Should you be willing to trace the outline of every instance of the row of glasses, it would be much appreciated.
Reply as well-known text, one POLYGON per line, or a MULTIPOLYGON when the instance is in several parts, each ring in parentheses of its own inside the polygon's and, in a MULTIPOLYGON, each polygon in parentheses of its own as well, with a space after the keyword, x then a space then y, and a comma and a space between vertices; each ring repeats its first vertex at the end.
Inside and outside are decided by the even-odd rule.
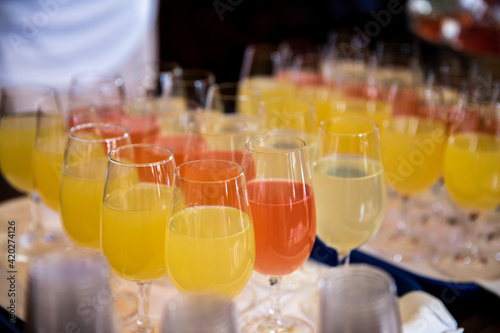
POLYGON ((55 233, 47 232, 43 230, 40 202, 40 196, 47 205, 54 207, 57 202, 57 189, 53 188, 49 182, 57 178, 60 170, 61 148, 64 142, 59 135, 59 98, 56 91, 49 87, 37 85, 3 87, 2 91, 0 111, 0 168, 3 176, 11 186, 21 193, 30 195, 31 220, 20 222, 28 224, 27 232, 19 236, 16 257, 11 259, 26 263, 32 256, 59 247, 61 239, 55 233))
MULTIPOLYGON (((425 84, 414 47, 407 43, 398 44, 385 43, 377 45, 374 55, 375 59, 370 64, 370 56, 350 54, 354 57, 342 60, 348 54, 337 51, 331 63, 337 74, 352 73, 353 79, 347 75, 323 76, 322 81, 330 79, 330 87, 320 80, 301 80, 301 67, 306 73, 316 73, 322 62, 324 71, 328 59, 313 53, 296 55, 297 68, 291 67, 287 75, 275 75, 274 71, 267 75, 294 81, 294 90, 308 99, 317 99, 315 104, 318 123, 335 115, 331 110, 344 108, 343 114, 348 114, 357 109, 365 111, 357 114, 375 120, 379 125, 382 141, 384 164, 389 169, 386 176, 390 193, 396 192, 401 203, 394 231, 390 231, 388 236, 381 237, 378 241, 381 250, 397 262, 402 261, 429 260, 434 251, 425 234, 434 230, 424 230, 424 234, 418 234, 416 229, 423 228, 415 223, 427 220, 437 214, 446 213, 446 224, 457 222, 457 214, 452 207, 446 207, 448 199, 443 190, 442 171, 442 161, 447 139, 454 119, 453 105, 460 104, 460 91, 444 82, 437 82, 432 75, 425 84), (416 210, 412 207, 422 195, 432 190, 440 192, 439 203, 434 202, 431 206, 434 211, 424 212, 416 210), (448 211, 437 211, 444 208, 448 211), (323 113, 323 109, 330 110, 323 113)), ((439 73, 441 81, 451 77, 445 73, 439 73)), ((495 259, 490 255, 489 262, 494 263, 495 259)), ((471 256, 464 256, 464 261, 468 260, 471 256)))
POLYGON ((482 279, 491 279, 500 277, 500 267, 496 249, 481 248, 479 238, 475 232, 480 219, 497 208, 500 203, 498 180, 500 173, 499 163, 500 151, 498 113, 499 108, 498 91, 498 85, 490 88, 486 87, 476 87, 466 99, 463 104, 456 108, 455 120, 451 127, 444 155, 443 168, 444 185, 453 202, 458 208, 464 230, 465 238, 461 247, 456 250, 448 251, 435 258, 435 266, 444 273, 460 281, 470 281, 477 278, 482 279))

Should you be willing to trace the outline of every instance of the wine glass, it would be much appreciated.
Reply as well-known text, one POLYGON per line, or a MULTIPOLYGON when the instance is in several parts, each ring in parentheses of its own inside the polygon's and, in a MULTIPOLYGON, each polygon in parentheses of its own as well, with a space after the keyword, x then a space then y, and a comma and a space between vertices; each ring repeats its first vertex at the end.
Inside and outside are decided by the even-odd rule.
POLYGON ((317 44, 312 40, 301 38, 288 38, 281 41, 278 45, 277 49, 279 53, 280 57, 279 65, 275 74, 278 78, 287 80, 290 79, 290 74, 296 69, 297 59, 302 58, 303 55, 310 54, 320 53, 320 45, 317 44))
POLYGON ((53 98, 48 98, 39 104, 37 112, 37 125, 33 150, 33 180, 34 188, 42 203, 49 208, 49 212, 56 216, 53 218, 48 214, 44 214, 43 221, 44 228, 49 230, 55 242, 61 236, 62 230, 60 231, 61 224, 58 217, 59 209, 59 198, 62 167, 67 138, 67 133, 58 101, 53 98))
POLYGON ((218 113, 224 115, 227 119, 231 118, 240 119, 246 123, 249 132, 249 136, 252 137, 256 135, 258 131, 257 116, 254 111, 258 109, 259 98, 253 89, 247 89, 239 82, 222 82, 224 83, 215 84, 210 87, 208 92, 206 110, 214 114, 218 113))
POLYGON ((154 96, 142 95, 127 100, 123 79, 120 75, 111 71, 95 70, 78 73, 72 77, 68 94, 67 128, 77 125, 90 122, 112 123, 126 127, 129 131, 130 138, 133 143, 138 143, 143 141, 145 136, 158 130, 158 125, 155 120, 154 116, 155 108, 154 96))
POLYGON ((292 273, 301 267, 307 260, 314 244, 316 232, 316 214, 313 189, 308 160, 305 151, 306 144, 303 140, 291 136, 270 135, 255 137, 247 141, 242 167, 252 176, 247 178, 248 196, 254 225, 256 246, 255 271, 268 277, 271 290, 271 306, 268 315, 256 318, 246 323, 242 328, 242 332, 259 332, 312 331, 311 324, 298 318, 282 314, 280 303, 280 284, 282 277, 292 273))
POLYGON ((319 130, 317 151, 312 164, 312 176, 315 193, 315 200, 317 216, 317 236, 328 246, 334 248, 337 252, 339 264, 349 264, 350 252, 364 244, 374 237, 381 225, 385 214, 385 184, 378 127, 373 121, 359 117, 346 116, 329 119, 322 122, 319 130))
POLYGON ((138 311, 136 321, 123 324, 126 331, 140 332, 152 332, 158 326, 150 319, 148 311, 151 285, 153 280, 161 278, 167 274, 167 268, 164 252, 167 215, 170 198, 173 192, 172 184, 175 165, 173 154, 169 149, 149 144, 134 144, 117 147, 110 152, 104 185, 104 194, 102 208, 101 237, 101 249, 112 271, 123 279, 136 282, 138 287, 138 311))
POLYGON ((39 211, 39 199, 33 185, 33 150, 36 132, 37 110, 41 102, 50 99, 56 101, 58 97, 56 91, 49 87, 37 85, 19 85, 4 87, 1 92, 0 109, 0 169, 8 184, 18 191, 29 195, 32 213, 27 232, 19 235, 16 260, 27 261, 34 255, 50 250, 50 243, 43 241, 43 234, 39 211))
POLYGON ((322 279, 319 284, 320 301, 319 314, 319 333, 364 332, 385 333, 402 333, 402 327, 396 295, 396 286, 391 276, 381 269, 365 264, 355 264, 347 267, 337 267, 330 270, 322 279))
POLYGON ((257 108, 258 101, 257 96, 254 95, 252 89, 246 89, 238 82, 224 82, 222 83, 214 84, 208 89, 207 98, 207 102, 205 108, 208 111, 216 112, 224 114, 239 114, 252 115, 253 111, 257 108))
POLYGON ((172 87, 171 94, 175 96, 182 96, 187 101, 193 101, 202 108, 206 105, 207 92, 210 86, 216 82, 215 74, 210 70, 199 68, 183 68, 182 71, 175 72, 172 78, 172 87))
POLYGON ((270 43, 253 43, 255 44, 250 44, 245 47, 240 73, 240 80, 253 77, 271 77, 277 75, 282 63, 281 55, 278 51, 277 45, 270 43))
MULTIPOLYGON (((70 114, 66 117, 70 120, 81 112, 86 112, 89 106, 93 106, 97 109, 93 110, 100 117, 107 117, 120 116, 125 112, 118 106, 123 104, 126 98, 126 94, 125 90, 124 81, 121 75, 112 71, 100 70, 89 70, 77 73, 71 76, 68 92, 68 101, 67 109, 70 114)), ((80 124, 70 122, 67 128, 80 124)))
POLYGON ((104 182, 109 152, 116 147, 130 143, 130 137, 127 129, 117 125, 101 123, 88 123, 72 127, 68 132, 68 140, 63 163, 60 190, 60 213, 63 229, 71 242, 80 247, 96 251, 100 251, 102 197, 104 189, 104 182))
MULTIPOLYGON (((277 49, 277 45, 265 43, 257 43, 246 46, 239 79, 240 88, 249 93, 259 102, 264 99, 276 97, 292 97, 295 93, 295 89, 291 81, 282 79, 278 76, 282 63, 281 56, 277 49)), ((253 115, 258 115, 259 109, 257 103, 252 112, 253 115)))
POLYGON ((219 159, 228 160, 236 163, 241 164, 246 140, 249 138, 248 130, 245 121, 235 118, 217 117, 215 118, 205 118, 191 123, 188 129, 187 140, 187 147, 185 157, 186 161, 191 161, 201 159, 219 159))
POLYGON ((457 250, 446 251, 438 255, 434 261, 435 268, 458 281, 472 281, 476 279, 492 279, 500 276, 500 266, 495 257, 495 251, 486 251, 478 246, 478 239, 474 237, 474 231, 479 219, 496 209, 500 203, 500 186, 496 180, 500 175, 500 132, 498 116, 499 108, 498 95, 494 95, 492 91, 485 92, 483 88, 477 87, 467 99, 463 106, 457 109, 459 114, 451 128, 444 155, 443 170, 444 184, 450 197, 462 214, 461 219, 466 239, 463 245, 457 250))
POLYGON ((165 255, 170 279, 178 291, 199 294, 214 293, 228 296, 233 298, 240 294, 252 275, 255 259, 255 247, 254 230, 243 169, 239 164, 226 160, 207 159, 187 162, 176 168, 174 178, 174 190, 168 210, 169 215, 165 248, 165 255))
POLYGON ((313 156, 316 145, 316 141, 318 129, 314 104, 307 99, 286 97, 276 97, 262 100, 260 104, 260 110, 258 118, 258 129, 260 134, 275 134, 290 135, 298 137, 305 141, 306 145, 306 150, 309 156, 313 156))
MULTIPOLYGON (((428 190, 435 184, 442 172, 442 160, 446 138, 445 122, 440 118, 418 115, 413 110, 418 107, 418 103, 412 106, 412 111, 399 113, 383 123, 381 134, 382 162, 384 166, 387 185, 399 195, 401 203, 395 225, 395 230, 384 232, 377 238, 373 244, 377 249, 391 257, 395 262, 406 261, 419 261, 428 259, 434 249, 428 238, 424 235, 420 236, 414 228, 414 224, 419 215, 411 211, 412 198, 428 190)), ((429 88, 425 87, 417 87, 413 93, 419 96, 425 96, 429 88)))

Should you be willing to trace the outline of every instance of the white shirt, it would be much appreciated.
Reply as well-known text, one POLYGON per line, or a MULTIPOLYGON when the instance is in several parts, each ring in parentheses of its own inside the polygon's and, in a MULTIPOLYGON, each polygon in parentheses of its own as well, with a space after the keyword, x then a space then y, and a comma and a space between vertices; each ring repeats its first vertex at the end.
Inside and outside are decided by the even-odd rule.
POLYGON ((73 74, 87 70, 114 70, 124 77, 126 86, 132 80, 139 66, 152 62, 157 59, 157 42, 156 19, 158 8, 158 0, 2 0, 0 4, 0 86, 27 83, 37 83, 49 85, 58 89, 61 93, 65 92, 73 74))

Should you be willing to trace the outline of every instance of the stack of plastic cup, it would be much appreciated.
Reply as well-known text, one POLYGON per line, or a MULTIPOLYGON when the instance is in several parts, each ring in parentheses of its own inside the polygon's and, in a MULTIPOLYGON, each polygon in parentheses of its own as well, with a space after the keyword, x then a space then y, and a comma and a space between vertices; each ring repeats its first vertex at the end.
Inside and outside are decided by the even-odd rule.
POLYGON ((162 333, 237 333, 235 309, 231 299, 222 295, 208 294, 180 294, 167 303, 162 318, 162 333))
POLYGON ((116 320, 113 309, 113 301, 108 282, 108 266, 100 254, 73 250, 72 251, 48 253, 33 259, 29 266, 28 275, 26 333, 39 332, 76 332, 103 333, 116 332, 116 320))
POLYGON ((320 282, 319 329, 319 333, 335 333, 339 332, 346 333, 352 332, 391 333, 400 333, 402 329, 396 297, 396 287, 392 278, 385 271, 369 265, 355 264, 349 266, 337 267, 328 272, 320 282))

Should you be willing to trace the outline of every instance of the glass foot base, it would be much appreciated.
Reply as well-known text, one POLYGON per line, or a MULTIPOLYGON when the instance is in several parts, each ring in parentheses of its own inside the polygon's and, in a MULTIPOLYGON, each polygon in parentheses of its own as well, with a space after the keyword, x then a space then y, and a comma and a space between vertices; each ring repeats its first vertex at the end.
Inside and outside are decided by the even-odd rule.
POLYGON ((472 254, 462 251, 463 252, 449 253, 445 253, 437 257, 433 260, 433 264, 436 269, 451 278, 457 282, 471 282, 478 279, 483 279, 487 280, 499 278, 500 276, 500 261, 496 260, 493 254, 489 255, 481 253, 476 254, 472 254))
POLYGON ((314 331, 312 325, 305 321, 299 318, 293 317, 282 317, 281 320, 275 321, 268 318, 256 318, 245 323, 241 328, 240 333, 253 333, 257 332, 272 333, 291 332, 298 333, 313 333, 314 331))
POLYGON ((58 251, 62 251, 67 248, 67 243, 60 241, 57 239, 53 241, 38 240, 38 239, 28 234, 24 234, 19 237, 19 241, 16 250, 16 261, 27 263, 29 262, 31 258, 41 255, 45 253, 58 251))
POLYGON ((150 326, 148 327, 140 327, 137 322, 136 322, 134 317, 134 319, 126 322, 121 326, 121 328, 120 332, 125 333, 156 333, 160 332, 161 327, 160 326, 160 322, 156 320, 150 320, 150 326))

